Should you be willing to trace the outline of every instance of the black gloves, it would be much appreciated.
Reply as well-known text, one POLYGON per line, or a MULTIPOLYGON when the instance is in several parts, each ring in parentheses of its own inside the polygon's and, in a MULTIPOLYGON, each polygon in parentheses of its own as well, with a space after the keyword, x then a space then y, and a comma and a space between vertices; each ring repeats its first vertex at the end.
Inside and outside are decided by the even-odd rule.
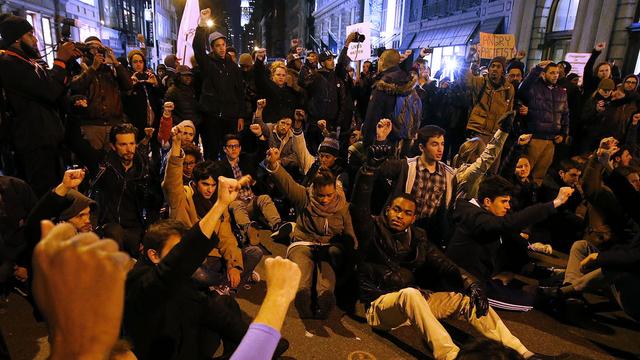
POLYGON ((389 155, 391 151, 392 147, 389 145, 383 144, 378 145, 371 145, 367 150, 367 160, 366 164, 368 168, 373 169, 377 168, 381 164, 384 162, 389 155))
POLYGON ((467 294, 470 298, 471 302, 469 309, 469 316, 471 316, 471 312, 475 306, 476 312, 476 318, 479 318, 487 314, 489 307, 489 303, 484 288, 478 282, 474 282, 469 286, 467 290, 467 294))
POLYGON ((501 130, 508 133, 512 130, 513 123, 515 115, 515 110, 512 110, 512 111, 505 113, 498 121, 501 130))

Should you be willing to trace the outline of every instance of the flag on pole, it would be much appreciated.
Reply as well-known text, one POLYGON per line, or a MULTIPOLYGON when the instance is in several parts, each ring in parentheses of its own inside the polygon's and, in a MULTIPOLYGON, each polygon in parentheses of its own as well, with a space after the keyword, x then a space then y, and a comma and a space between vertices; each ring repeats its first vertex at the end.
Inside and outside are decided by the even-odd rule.
POLYGON ((191 63, 191 58, 193 54, 192 44, 196 29, 198 25, 200 15, 199 0, 187 0, 180 24, 177 42, 177 56, 182 59, 181 63, 193 67, 191 63))

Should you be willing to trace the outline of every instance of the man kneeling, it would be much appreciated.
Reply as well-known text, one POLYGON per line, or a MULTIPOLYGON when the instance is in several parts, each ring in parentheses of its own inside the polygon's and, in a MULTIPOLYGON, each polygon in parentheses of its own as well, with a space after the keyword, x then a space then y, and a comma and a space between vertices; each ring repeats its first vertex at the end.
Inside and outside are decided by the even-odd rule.
POLYGON ((495 311, 490 308, 483 288, 474 277, 455 265, 434 245, 427 240, 425 231, 412 225, 416 218, 416 201, 412 195, 402 194, 393 199, 381 216, 371 216, 370 205, 376 167, 383 159, 384 145, 375 145, 370 149, 368 164, 359 171, 355 184, 350 210, 356 235, 359 241, 362 261, 358 267, 360 298, 367 309, 366 316, 368 324, 378 330, 389 330, 409 323, 424 336, 436 359, 455 359, 460 351, 438 319, 451 318, 467 321, 482 334, 515 350, 527 359, 544 359, 548 357, 530 352, 507 328, 495 311), (417 287, 414 272, 424 266, 428 267, 431 273, 453 288, 463 292, 428 292, 417 287))

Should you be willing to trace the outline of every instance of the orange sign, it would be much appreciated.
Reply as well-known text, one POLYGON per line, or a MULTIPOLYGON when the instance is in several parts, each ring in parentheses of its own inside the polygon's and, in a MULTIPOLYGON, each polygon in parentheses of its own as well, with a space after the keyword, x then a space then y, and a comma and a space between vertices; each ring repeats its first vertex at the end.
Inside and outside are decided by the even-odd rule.
POLYGON ((480 32, 480 43, 478 46, 478 52, 481 59, 491 59, 497 56, 503 56, 507 59, 513 58, 515 54, 515 37, 511 34, 495 34, 480 32))

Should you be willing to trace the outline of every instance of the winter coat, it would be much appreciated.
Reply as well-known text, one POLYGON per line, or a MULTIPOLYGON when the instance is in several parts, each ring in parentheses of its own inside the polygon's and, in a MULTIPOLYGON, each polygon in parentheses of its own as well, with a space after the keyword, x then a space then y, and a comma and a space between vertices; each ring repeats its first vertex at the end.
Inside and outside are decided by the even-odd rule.
POLYGON ((302 108, 301 98, 300 94, 286 84, 282 87, 277 86, 270 78, 270 73, 265 67, 264 62, 260 60, 256 60, 253 70, 255 75, 255 80, 258 93, 267 100, 267 105, 263 111, 263 120, 268 123, 275 123, 281 119, 287 117, 293 119, 295 109, 302 108))
POLYGON ((151 127, 158 127, 157 120, 160 117, 162 105, 162 89, 158 86, 155 87, 148 83, 140 82, 132 86, 131 90, 123 95, 123 101, 124 111, 130 121, 138 130, 138 141, 144 137, 144 128, 151 127), (149 107, 153 113, 149 113, 149 107), (152 121, 149 124, 148 120, 152 121))
POLYGON ((540 66, 536 66, 525 79, 521 85, 519 91, 519 96, 529 108, 528 114, 525 120, 525 132, 533 134, 534 139, 552 140, 559 135, 565 138, 569 133, 569 108, 567 98, 567 92, 565 88, 555 85, 551 87, 539 76, 543 70, 540 66))
POLYGON ((505 113, 511 111, 514 105, 515 90, 510 82, 503 77, 500 84, 494 84, 486 77, 472 75, 469 69, 463 76, 463 80, 470 94, 473 105, 469 117, 467 126, 467 130, 476 132, 488 137, 492 136, 499 127, 500 123, 498 121, 505 113))
POLYGON ((138 146, 138 150, 134 156, 132 167, 126 172, 119 158, 115 152, 110 152, 91 183, 91 197, 99 204, 98 225, 102 225, 106 223, 118 223, 124 228, 137 228, 145 226, 145 217, 149 218, 151 214, 159 209, 162 200, 162 196, 159 182, 151 173, 146 151, 146 147, 138 146))
POLYGON ((238 65, 233 62, 228 54, 222 59, 218 58, 214 53, 206 54, 206 46, 208 39, 208 29, 199 26, 196 31, 193 41, 193 48, 195 57, 203 76, 203 80, 202 91, 200 95, 200 104, 203 111, 211 116, 215 116, 230 119, 247 118, 250 111, 246 108, 244 84, 242 75, 238 65))
POLYGON ((371 216, 371 200, 375 175, 371 173, 361 170, 358 175, 350 208, 356 234, 360 242, 358 251, 360 258, 358 267, 359 299, 367 306, 381 295, 410 287, 416 287, 417 283, 414 275, 416 271, 424 267, 428 267, 433 277, 447 284, 455 285, 453 291, 463 291, 477 280, 472 276, 457 266, 442 253, 440 249, 429 241, 424 230, 414 226, 409 227, 407 233, 393 234, 386 224, 386 219, 382 216, 371 216), (397 236, 409 236, 409 242, 399 241, 397 236))
POLYGON ((199 110, 200 107, 197 101, 194 87, 183 84, 178 77, 171 87, 166 91, 164 102, 174 102, 175 108, 172 113, 174 123, 177 124, 184 120, 192 120, 196 126, 200 124, 201 120, 201 114, 199 110))
POLYGON ((201 336, 205 334, 211 335, 211 331, 205 331, 203 323, 207 312, 207 296, 196 289, 190 277, 202 263, 208 254, 220 241, 214 232, 210 240, 204 235, 197 223, 183 235, 180 242, 156 265, 152 263, 145 257, 138 261, 132 270, 128 273, 125 285, 125 301, 123 323, 124 337, 132 343, 136 357, 141 360, 169 359, 173 360, 202 358, 200 351, 201 336))
POLYGON ((16 56, 9 55, 11 52, 2 52, 0 56, 0 84, 5 91, 7 100, 6 109, 10 113, 7 128, 3 125, 1 129, 9 133, 0 134, 3 138, 8 135, 16 150, 21 151, 27 151, 47 147, 57 147, 63 141, 65 130, 58 112, 57 103, 66 92, 69 79, 66 68, 57 62, 51 70, 41 70, 39 76, 34 65, 28 61, 26 55, 15 52, 16 56))
MULTIPOLYGON (((346 201, 344 206, 328 216, 322 216, 315 212, 311 203, 311 188, 307 188, 295 182, 282 166, 278 166, 274 171, 268 169, 274 182, 278 188, 291 202, 296 209, 297 217, 293 237, 295 242, 322 244, 337 242, 347 245, 347 248, 357 248, 357 242, 352 224, 348 203, 346 201)), ((336 187, 336 191, 341 191, 340 187, 336 187)))
POLYGON ((455 231, 446 252, 447 256, 458 265, 482 281, 489 281, 497 268, 497 256, 503 240, 503 236, 518 232, 525 227, 547 217, 555 211, 552 203, 539 203, 503 217, 496 216, 481 207, 476 199, 470 201, 460 200, 456 203, 454 215, 456 226, 455 231))
MULTIPOLYGON (((188 227, 195 225, 200 219, 197 213, 195 204, 193 198, 195 191, 191 185, 184 185, 182 177, 184 156, 179 157, 169 156, 162 188, 169 206, 169 217, 181 221, 188 227)), ((219 244, 212 251, 208 256, 223 257, 226 265, 228 269, 235 267, 242 269, 243 265, 242 253, 238 247, 237 241, 232 231, 229 211, 225 210, 223 219, 218 236, 220 240, 219 244)))
POLYGON ((402 139, 411 139, 421 124, 421 112, 413 114, 413 119, 397 118, 395 115, 400 112, 397 108, 397 100, 405 99, 409 101, 413 100, 416 105, 408 104, 410 110, 416 108, 422 109, 422 104, 418 95, 415 89, 417 82, 417 76, 405 71, 399 66, 394 66, 376 75, 376 81, 373 88, 362 130, 364 145, 370 145, 375 141, 376 127, 379 120, 386 118, 392 120, 392 131, 389 136, 389 140, 396 143, 402 139))
POLYGON ((308 117, 313 122, 323 119, 327 121, 327 127, 331 130, 335 130, 339 125, 345 132, 349 127, 351 117, 346 115, 346 101, 350 98, 346 92, 343 74, 349 61, 345 50, 340 54, 335 70, 319 69, 312 68, 305 64, 300 71, 298 81, 299 85, 306 90, 308 99, 307 108, 308 117))
MULTIPOLYGON (((31 188, 27 183, 20 179, 8 176, 0 176, 0 262, 8 261, 10 262, 15 260, 18 265, 24 267, 30 267, 33 247, 39 241, 40 237, 36 236, 32 239, 26 239, 24 232, 25 223, 30 213, 35 206, 38 200, 35 194, 31 188), (29 252, 24 250, 27 245, 27 240, 32 240, 29 252)), ((35 225, 39 228, 41 222, 37 221, 35 225)))
POLYGON ((70 84, 71 94, 85 95, 88 100, 87 117, 83 119, 82 125, 115 125, 126 122, 121 94, 131 90, 133 85, 128 70, 121 64, 117 64, 113 69, 103 64, 97 71, 90 66, 80 74, 74 77, 70 84))
POLYGON ((268 140, 268 148, 278 148, 280 152, 280 163, 287 168, 292 167, 298 167, 300 162, 299 161, 293 146, 293 131, 291 130, 284 135, 284 137, 280 137, 275 130, 276 124, 273 123, 265 124, 261 117, 254 116, 253 122, 260 125, 262 129, 262 132, 268 140))

